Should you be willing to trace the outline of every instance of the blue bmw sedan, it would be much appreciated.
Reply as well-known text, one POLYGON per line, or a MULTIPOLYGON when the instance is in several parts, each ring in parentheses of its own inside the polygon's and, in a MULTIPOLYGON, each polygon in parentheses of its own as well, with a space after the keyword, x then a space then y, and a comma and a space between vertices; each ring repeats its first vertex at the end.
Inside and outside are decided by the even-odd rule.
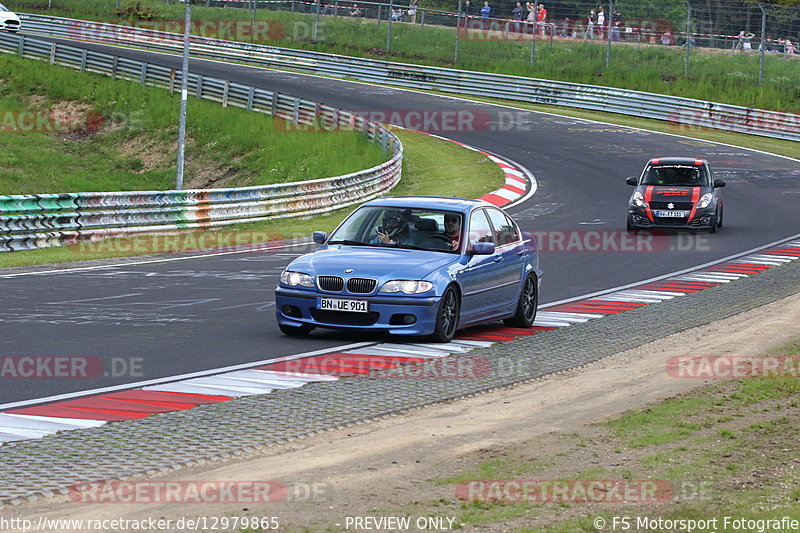
POLYGON ((502 319, 508 326, 531 327, 536 315, 541 274, 535 240, 501 210, 484 201, 434 197, 385 197, 368 202, 351 213, 332 234, 314 232, 314 241, 322 247, 296 259, 282 272, 276 292, 276 313, 279 326, 284 335, 304 336, 317 327, 383 331, 392 334, 426 336, 436 342, 449 342, 457 329, 502 319))

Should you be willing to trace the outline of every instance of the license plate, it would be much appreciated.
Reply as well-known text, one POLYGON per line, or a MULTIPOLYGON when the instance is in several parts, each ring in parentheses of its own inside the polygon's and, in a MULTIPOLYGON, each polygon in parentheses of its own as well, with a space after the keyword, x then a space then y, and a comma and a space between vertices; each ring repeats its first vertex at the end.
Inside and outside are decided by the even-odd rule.
POLYGON ((336 299, 332 298, 320 298, 317 299, 317 309, 322 310, 342 311, 349 312, 367 313, 369 311, 368 306, 368 302, 364 300, 336 299))
POLYGON ((680 210, 671 210, 673 211, 665 210, 655 210, 654 214, 656 217, 665 218, 683 218, 688 217, 688 212, 680 210))

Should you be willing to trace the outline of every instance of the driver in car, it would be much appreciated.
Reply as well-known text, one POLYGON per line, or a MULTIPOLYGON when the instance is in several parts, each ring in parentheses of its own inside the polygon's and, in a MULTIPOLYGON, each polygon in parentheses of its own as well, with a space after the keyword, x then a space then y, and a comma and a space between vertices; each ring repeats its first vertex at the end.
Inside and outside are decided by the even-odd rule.
POLYGON ((369 243, 393 245, 397 244, 406 245, 413 245, 414 243, 409 236, 409 227, 408 222, 404 221, 400 211, 395 210, 385 211, 383 218, 383 225, 377 228, 377 234, 369 243))

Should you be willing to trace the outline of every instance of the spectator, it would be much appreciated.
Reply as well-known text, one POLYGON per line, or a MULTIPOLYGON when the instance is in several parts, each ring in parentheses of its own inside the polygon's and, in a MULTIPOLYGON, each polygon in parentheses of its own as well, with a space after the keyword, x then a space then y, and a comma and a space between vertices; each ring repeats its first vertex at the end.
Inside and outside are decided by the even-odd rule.
POLYGON ((753 37, 755 37, 754 33, 748 31, 740 32, 739 37, 743 50, 752 50, 751 42, 753 37))
POLYGON ((473 13, 473 7, 470 1, 471 0, 465 0, 463 4, 462 10, 462 14, 467 16, 471 16, 473 13))
POLYGON ((485 1, 483 6, 480 10, 480 14, 483 19, 488 19, 490 15, 491 11, 491 8, 488 1, 485 1))
POLYGON ((521 1, 517 1, 516 5, 512 11, 512 17, 515 22, 512 27, 514 28, 513 31, 520 32, 521 28, 521 22, 524 17, 524 9, 522 6, 521 1))
POLYGON ((687 39, 682 46, 684 47, 688 46, 691 47, 695 47, 696 45, 696 40, 693 34, 689 33, 687 39))
POLYGON ((611 40, 617 43, 620 39, 621 28, 623 25, 624 20, 619 9, 615 8, 612 15, 611 28, 611 40))
POLYGON ((599 5, 597 13, 596 26, 600 40, 604 40, 606 19, 604 7, 599 5))
POLYGON ((547 12, 544 4, 539 4, 538 8, 537 19, 537 26, 539 29, 541 35, 544 36, 545 34, 545 26, 547 22, 547 12))
POLYGON ((674 38, 673 36, 669 30, 666 30, 662 36, 661 41, 662 45, 669 46, 673 46, 675 43, 674 38))
POLYGON ((361 17, 363 13, 362 12, 358 5, 359 4, 354 4, 349 14, 354 17, 361 17))
POLYGON ((398 22, 403 20, 403 10, 399 8, 392 8, 391 15, 391 19, 392 21, 396 21, 398 22))
POLYGON ((785 42, 786 50, 785 54, 795 54, 796 50, 794 45, 792 41, 788 39, 787 38, 785 42))
POLYGON ((537 11, 535 3, 530 2, 526 2, 526 6, 527 14, 525 18, 526 26, 525 24, 526 32, 529 27, 533 32, 536 21, 537 11))
POLYGON ((416 15, 418 0, 410 0, 407 12, 409 17, 409 22, 413 24, 416 22, 416 15))
POLYGON ((597 15, 595 9, 591 9, 587 21, 586 29, 584 33, 584 40, 594 40, 594 29, 596 25, 597 21, 597 15))

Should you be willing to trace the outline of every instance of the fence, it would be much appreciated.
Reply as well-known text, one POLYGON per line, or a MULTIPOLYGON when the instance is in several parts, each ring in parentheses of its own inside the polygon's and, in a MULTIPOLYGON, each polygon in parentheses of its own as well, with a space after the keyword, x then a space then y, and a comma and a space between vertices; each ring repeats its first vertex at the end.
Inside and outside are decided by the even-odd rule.
MULTIPOLYGON (((795 141, 800 140, 800 116, 795 114, 736 106, 707 101, 620 89, 498 74, 399 63, 199 37, 192 37, 192 56, 241 62, 322 75, 453 93, 617 113, 699 127, 705 127, 795 141)), ((51 36, 99 42, 130 45, 146 49, 177 52, 182 45, 182 36, 178 34, 125 26, 35 15, 24 15, 25 30, 51 36)))
MULTIPOLYGON (((13 251, 54 246, 129 234, 227 225, 277 218, 302 216, 330 211, 365 201, 391 189, 401 178, 403 148, 396 136, 382 126, 351 112, 279 93, 191 73, 188 81, 190 95, 279 117, 300 124, 316 124, 323 120, 330 128, 356 129, 382 146, 392 158, 378 166, 346 175, 301 182, 252 187, 222 189, 51 194, 0 196, 0 251, 13 251)), ((95 72, 173 91, 180 88, 181 71, 117 56, 0 32, 0 52, 17 54, 27 58, 49 60, 50 63, 74 68, 82 72, 95 72)))

